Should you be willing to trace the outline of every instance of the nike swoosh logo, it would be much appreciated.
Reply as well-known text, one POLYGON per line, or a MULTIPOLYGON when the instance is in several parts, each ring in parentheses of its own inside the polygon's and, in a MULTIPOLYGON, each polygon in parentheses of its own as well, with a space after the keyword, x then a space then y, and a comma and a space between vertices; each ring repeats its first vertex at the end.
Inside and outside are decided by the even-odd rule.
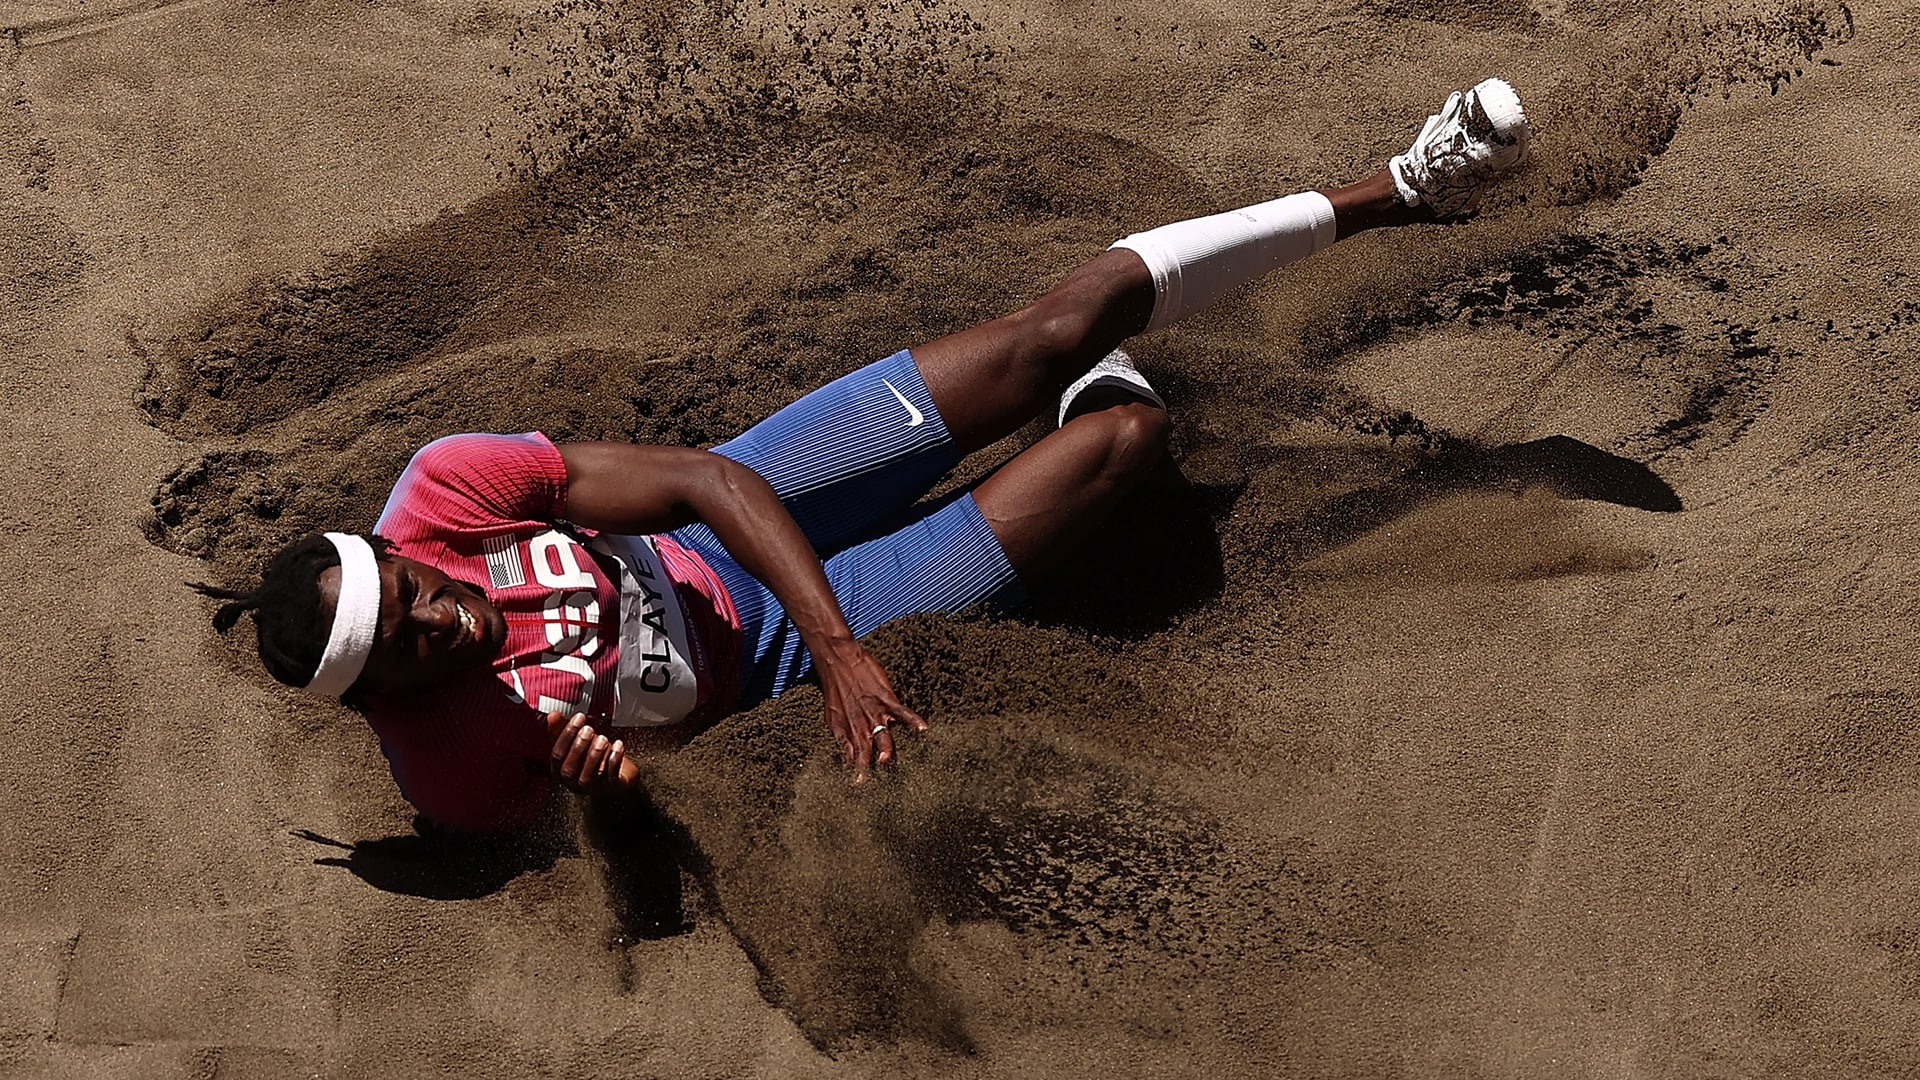
POLYGON ((901 405, 905 407, 909 415, 908 427, 918 426, 924 422, 924 414, 917 408, 896 388, 888 380, 882 379, 882 383, 891 391, 901 405))

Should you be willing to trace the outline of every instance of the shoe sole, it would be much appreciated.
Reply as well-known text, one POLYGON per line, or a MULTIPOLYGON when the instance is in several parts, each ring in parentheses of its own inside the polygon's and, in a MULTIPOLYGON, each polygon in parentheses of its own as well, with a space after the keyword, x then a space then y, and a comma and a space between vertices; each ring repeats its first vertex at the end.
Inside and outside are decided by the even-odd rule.
POLYGON ((1519 142, 1523 147, 1530 141, 1530 126, 1518 95, 1512 86, 1503 79, 1490 78, 1476 85, 1473 90, 1482 111, 1492 125, 1496 138, 1505 143, 1519 142))

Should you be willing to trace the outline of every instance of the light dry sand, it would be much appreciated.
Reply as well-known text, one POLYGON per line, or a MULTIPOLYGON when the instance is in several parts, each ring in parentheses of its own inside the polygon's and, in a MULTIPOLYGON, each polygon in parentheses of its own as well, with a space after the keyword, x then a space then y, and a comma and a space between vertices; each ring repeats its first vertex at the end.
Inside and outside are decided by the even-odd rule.
POLYGON ((1915 715, 1920 188, 1920 13, 1903 4, 1525 2, 1058 5, 709 6, 673 21, 578 0, 540 17, 480 0, 128 3, 0 3, 1 350, 6 364, 0 687, 15 704, 0 783, 0 1073, 10 1076, 1877 1076, 1920 1070, 1920 734, 1915 715), (886 783, 852 793, 831 760, 810 690, 724 723, 649 769, 662 819, 584 829, 564 807, 538 840, 473 854, 420 845, 364 726, 271 684, 182 582, 245 579, 274 544, 317 525, 366 525, 410 447, 466 428, 711 442, 852 364, 999 312, 1125 231, 1354 176, 1396 149, 1445 90, 1497 72, 1520 86, 1539 125, 1537 161, 1472 224, 1358 238, 1137 349, 1176 407, 1178 468, 1129 509, 1075 582, 1025 620, 916 620, 876 639, 905 696, 941 725, 886 783))

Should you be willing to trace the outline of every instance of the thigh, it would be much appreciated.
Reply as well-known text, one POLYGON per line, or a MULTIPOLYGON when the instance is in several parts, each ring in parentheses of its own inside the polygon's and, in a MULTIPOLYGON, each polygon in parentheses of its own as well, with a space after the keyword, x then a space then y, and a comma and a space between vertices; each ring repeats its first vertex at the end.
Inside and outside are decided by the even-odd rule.
POLYGON ((818 552, 831 553, 924 495, 961 457, 910 352, 903 350, 818 388, 712 451, 747 465, 768 480, 818 552))
POLYGON ((826 562, 826 573, 854 635, 863 637, 887 622, 913 614, 958 611, 984 600, 1011 607, 1025 598, 1021 580, 995 532, 982 513, 972 492, 949 498, 888 534, 852 546, 826 562))
POLYGON ((947 426, 964 454, 993 444, 1039 415, 1051 415, 1062 390, 1122 341, 1143 328, 1154 305, 1154 280, 1136 252, 1115 248, 1083 264, 1038 301, 1010 315, 941 338, 913 349, 916 359, 947 426))

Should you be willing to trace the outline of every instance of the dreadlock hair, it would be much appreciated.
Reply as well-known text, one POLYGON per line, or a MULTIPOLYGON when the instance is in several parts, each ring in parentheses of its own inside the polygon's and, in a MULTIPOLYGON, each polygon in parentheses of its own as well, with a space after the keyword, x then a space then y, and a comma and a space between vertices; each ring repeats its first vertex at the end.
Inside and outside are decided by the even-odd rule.
MULTIPOLYGON (((331 618, 323 614, 318 578, 324 570, 341 565, 337 548, 321 533, 311 534, 282 548, 268 564, 258 588, 246 593, 204 583, 188 583, 200 594, 226 602, 212 615, 213 628, 224 634, 234 626, 242 614, 252 614, 255 623, 258 652, 264 667, 276 680, 288 686, 305 687, 316 673, 331 631, 331 618)), ((390 541, 368 533, 364 537, 381 559, 393 551, 390 541)), ((363 688, 357 683, 340 697, 349 707, 359 708, 363 688)))

